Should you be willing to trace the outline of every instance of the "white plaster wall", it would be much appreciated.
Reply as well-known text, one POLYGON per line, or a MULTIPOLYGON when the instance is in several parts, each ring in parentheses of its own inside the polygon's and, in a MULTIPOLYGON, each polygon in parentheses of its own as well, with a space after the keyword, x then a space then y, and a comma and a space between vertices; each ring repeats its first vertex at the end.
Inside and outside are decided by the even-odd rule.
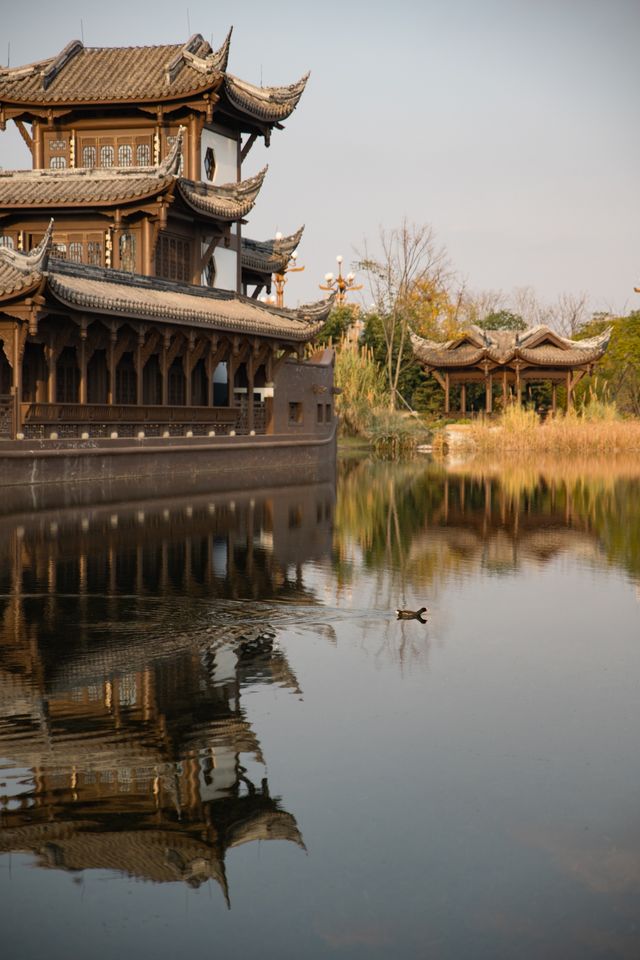
POLYGON ((217 247, 215 251, 216 274, 215 287, 236 292, 237 288, 237 255, 236 251, 230 249, 217 247))
POLYGON ((211 146, 214 151, 216 162, 216 168, 213 180, 213 184, 221 184, 237 182, 237 141, 206 129, 204 129, 201 138, 201 180, 208 183, 205 171, 204 162, 207 148, 211 146))

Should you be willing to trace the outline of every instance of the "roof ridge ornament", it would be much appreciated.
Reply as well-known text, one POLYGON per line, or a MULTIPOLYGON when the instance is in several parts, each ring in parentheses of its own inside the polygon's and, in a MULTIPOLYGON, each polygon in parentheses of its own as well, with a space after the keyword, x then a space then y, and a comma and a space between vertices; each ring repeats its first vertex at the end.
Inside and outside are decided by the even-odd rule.
POLYGON ((42 239, 38 245, 26 254, 8 247, 0 246, 0 263, 3 262, 26 274, 37 272, 41 273, 46 269, 53 233, 54 220, 52 217, 42 239))
POLYGON ((230 51, 230 46, 233 29, 233 25, 231 25, 224 41, 218 50, 211 53, 207 59, 217 62, 217 69, 222 73, 226 72, 230 51))
POLYGON ((175 140, 168 155, 165 158, 157 167, 157 175, 159 179, 169 176, 178 176, 182 159, 182 151, 184 136, 186 129, 182 124, 178 130, 175 140))
POLYGON ((84 49, 84 45, 81 40, 75 39, 68 43, 42 74, 42 87, 46 90, 56 77, 66 65, 69 61, 84 49))

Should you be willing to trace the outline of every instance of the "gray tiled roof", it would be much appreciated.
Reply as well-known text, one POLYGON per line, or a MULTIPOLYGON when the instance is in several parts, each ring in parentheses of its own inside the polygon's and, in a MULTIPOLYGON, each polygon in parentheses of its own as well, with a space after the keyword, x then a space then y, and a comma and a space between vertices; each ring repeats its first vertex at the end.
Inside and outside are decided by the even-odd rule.
POLYGON ((133 200, 160 193, 173 183, 174 176, 159 176, 156 167, 140 168, 116 168, 52 170, 0 171, 0 207, 7 208, 105 205, 133 200))
POLYGON ((268 169, 266 165, 258 174, 238 183, 232 183, 218 186, 179 178, 178 183, 179 192, 189 205, 218 219, 237 220, 247 215, 253 207, 265 178, 268 169))
POLYGON ((193 94, 219 91, 236 110, 250 118, 269 124, 278 123, 290 115, 297 105, 307 82, 308 74, 290 86, 258 87, 226 73, 231 36, 231 31, 218 51, 214 51, 201 35, 195 34, 184 44, 136 47, 86 47, 78 40, 72 41, 56 56, 17 68, 0 68, 0 102, 18 105, 145 102, 165 102, 193 94))
POLYGON ((201 35, 195 35, 187 43, 138 47, 86 47, 79 41, 71 41, 58 56, 37 62, 26 67, 0 69, 0 101, 22 103, 64 103, 102 101, 126 101, 173 98, 196 91, 202 91, 219 86, 228 55, 228 38, 216 56, 201 35), (208 63, 210 70, 198 69, 198 61, 208 63))
POLYGON ((0 296, 13 296, 45 279, 47 289, 58 301, 71 308, 120 317, 154 320, 233 333, 254 335, 296 342, 308 342, 320 331, 333 305, 332 298, 294 309, 277 308, 224 290, 175 282, 47 257, 52 234, 52 223, 42 243, 29 255, 0 247, 0 296))
POLYGON ((255 203, 267 171, 266 167, 255 176, 238 183, 214 185, 189 180, 164 173, 164 166, 152 167, 102 168, 83 168, 60 170, 0 171, 0 207, 8 209, 110 206, 153 197, 170 190, 175 181, 184 200, 199 212, 216 219, 230 221, 239 220, 248 214, 255 203))
POLYGON ((279 122, 287 118, 294 110, 302 95, 309 77, 309 72, 297 82, 288 86, 276 87, 258 87, 226 73, 224 83, 224 91, 230 103, 238 110, 258 120, 269 122, 279 122))
POLYGON ((271 239, 264 241, 258 241, 243 237, 241 243, 241 249, 242 267, 259 273, 271 274, 282 271, 289 261, 293 253, 299 245, 304 229, 303 225, 297 232, 291 235, 277 239, 271 239))

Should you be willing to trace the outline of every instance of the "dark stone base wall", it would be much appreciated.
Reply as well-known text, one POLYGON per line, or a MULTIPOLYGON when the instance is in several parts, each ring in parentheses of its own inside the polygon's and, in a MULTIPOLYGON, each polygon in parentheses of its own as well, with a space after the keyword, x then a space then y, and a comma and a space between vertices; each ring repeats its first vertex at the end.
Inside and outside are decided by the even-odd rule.
POLYGON ((144 489, 148 495, 161 495, 163 491, 181 486, 185 491, 201 484, 209 490, 238 489, 334 481, 336 465, 336 434, 334 430, 329 437, 252 437, 188 438, 103 441, 4 441, 0 448, 0 513, 6 512, 9 502, 14 510, 22 500, 28 510, 47 488, 46 498, 66 498, 75 489, 74 498, 110 499, 117 487, 118 497, 139 496, 144 489))

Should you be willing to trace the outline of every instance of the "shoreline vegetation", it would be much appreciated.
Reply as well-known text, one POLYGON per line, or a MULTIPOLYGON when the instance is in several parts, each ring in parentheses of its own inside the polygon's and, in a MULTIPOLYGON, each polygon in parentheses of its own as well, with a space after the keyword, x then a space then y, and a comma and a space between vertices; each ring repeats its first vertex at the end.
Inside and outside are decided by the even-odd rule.
POLYGON ((640 453, 640 419, 623 419, 618 415, 615 404, 598 402, 577 411, 571 411, 542 420, 534 410, 510 406, 498 418, 479 420, 467 425, 454 425, 439 432, 434 443, 436 453, 445 453, 454 449, 461 453, 463 449, 479 454, 536 455, 545 454, 562 455, 640 453))

